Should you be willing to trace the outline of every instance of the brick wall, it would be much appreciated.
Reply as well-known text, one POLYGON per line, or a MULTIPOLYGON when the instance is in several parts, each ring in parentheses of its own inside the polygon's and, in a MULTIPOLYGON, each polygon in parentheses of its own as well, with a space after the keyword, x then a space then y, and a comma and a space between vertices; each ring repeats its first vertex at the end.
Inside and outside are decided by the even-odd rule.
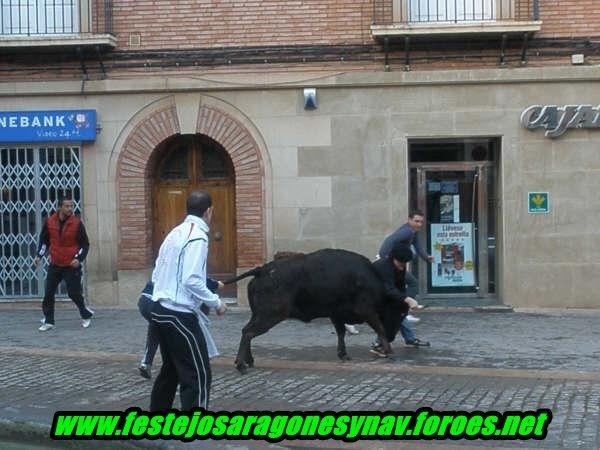
POLYGON ((228 152, 234 165, 236 181, 236 202, 237 262, 238 267, 252 267, 264 263, 266 255, 264 219, 264 193, 263 189, 264 169, 257 144, 247 130, 235 119, 223 112, 215 108, 203 106, 198 114, 197 132, 207 135, 222 145, 228 152))
POLYGON ((574 37, 588 37, 600 35, 600 1, 596 0, 540 0, 540 18, 543 22, 543 27, 537 37, 563 38, 574 37))
POLYGON ((124 144, 119 161, 117 176, 118 199, 119 269, 139 269, 151 266, 152 262, 152 245, 151 180, 149 180, 147 167, 153 151, 156 146, 165 139, 179 131, 179 126, 174 105, 153 114, 145 120, 138 124, 124 144))
MULTIPOLYGON (((373 42, 369 28, 373 18, 372 0, 283 0, 261 1, 210 0, 189 0, 173 2, 169 0, 144 0, 133 2, 120 0, 114 2, 114 31, 117 36, 119 48, 132 50, 235 47, 242 46, 331 44, 363 44, 373 42), (129 33, 137 33, 141 38, 141 46, 129 47, 129 33)), ((600 35, 600 0, 540 0, 540 17, 544 24, 540 37, 561 37, 594 36, 600 35)))
POLYGON ((199 0, 140 0, 136 1, 114 0, 114 29, 120 48, 129 48, 129 33, 138 33, 141 38, 141 49, 188 48, 207 48, 239 46, 329 44, 359 44, 372 41, 369 28, 372 18, 372 5, 370 0, 273 0, 269 1, 199 0))
MULTIPOLYGON (((324 46, 306 53, 309 63, 298 63, 298 59, 279 59, 270 52, 264 52, 264 57, 270 64, 261 66, 261 70, 276 70, 286 66, 309 70, 327 65, 334 70, 350 70, 347 64, 340 62, 340 55, 334 52, 323 58, 328 46, 371 46, 376 44, 369 32, 373 14, 372 0, 281 0, 261 1, 207 0, 141 0, 137 1, 115 0, 113 4, 114 33, 118 40, 117 53, 109 52, 102 56, 109 76, 134 76, 142 71, 150 75, 162 75, 167 71, 178 72, 173 59, 180 58, 183 70, 193 70, 194 57, 187 58, 181 53, 155 58, 146 53, 137 58, 134 53, 155 50, 216 50, 229 47, 262 46, 324 46), (133 34, 140 37, 141 46, 130 46, 129 37, 133 34), (130 53, 125 57, 118 53, 125 51, 130 53)), ((598 40, 600 33, 600 0, 540 0, 540 17, 543 22, 542 30, 530 41, 529 66, 570 64, 568 56, 576 50, 586 53, 588 64, 597 64, 599 46, 589 48, 566 41, 571 38, 598 40), (563 39, 561 47, 543 39, 563 39)), ((39 80, 82 79, 82 74, 79 60, 72 49, 63 50, 59 55, 35 54, 27 58, 27 50, 23 49, 0 60, 0 77, 5 81, 28 79, 39 80)), ((415 59, 411 64, 413 70, 462 69, 474 69, 480 67, 497 67, 497 59, 457 43, 448 53, 447 59, 441 51, 420 53, 413 48, 415 59)), ((366 70, 379 70, 384 51, 370 47, 355 59, 354 66, 362 64, 366 70)), ((86 67, 91 80, 103 77, 96 53, 88 51, 86 67)), ((257 51, 255 60, 229 66, 229 70, 247 70, 251 63, 262 63, 263 53, 257 51)), ((521 46, 518 42, 506 51, 518 56, 521 46)), ((215 66, 195 62, 201 70, 213 70, 215 66)), ((390 63, 393 69, 403 65, 399 54, 397 61, 390 63)), ((223 58, 223 53, 217 52, 215 59, 223 58)))

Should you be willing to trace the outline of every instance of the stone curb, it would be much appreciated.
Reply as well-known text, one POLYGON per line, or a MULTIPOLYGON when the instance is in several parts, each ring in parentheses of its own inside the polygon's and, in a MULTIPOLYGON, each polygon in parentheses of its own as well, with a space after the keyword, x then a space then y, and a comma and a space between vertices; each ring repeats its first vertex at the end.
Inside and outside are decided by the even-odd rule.
POLYGON ((91 449, 124 450, 138 450, 142 449, 151 450, 166 450, 166 446, 163 442, 135 441, 122 441, 88 440, 84 441, 78 440, 64 440, 54 441, 49 438, 50 427, 46 425, 31 422, 19 421, 11 421, 4 419, 0 419, 0 441, 6 441, 21 444, 25 444, 38 445, 44 448, 76 449, 93 450, 91 449))
MULTIPOLYGON (((261 358, 256 367, 258 369, 287 369, 356 372, 391 373, 402 373, 432 375, 469 376, 550 380, 600 381, 600 372, 589 371, 545 370, 518 369, 441 366, 389 364, 394 360, 375 359, 373 363, 357 362, 328 362, 320 361, 261 358)), ((98 352, 88 352, 69 350, 58 350, 23 347, 0 347, 0 352, 7 355, 12 354, 95 360, 116 361, 138 363, 139 355, 124 353, 98 352)), ((211 366, 234 369, 234 358, 221 356, 211 360, 211 366)))

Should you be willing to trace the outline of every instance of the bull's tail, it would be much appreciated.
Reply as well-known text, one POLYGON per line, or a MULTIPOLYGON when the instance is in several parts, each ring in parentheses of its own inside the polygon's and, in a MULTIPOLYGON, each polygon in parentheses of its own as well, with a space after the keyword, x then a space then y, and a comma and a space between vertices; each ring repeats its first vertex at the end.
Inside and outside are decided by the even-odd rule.
POLYGON ((255 268, 241 274, 233 278, 228 279, 222 282, 226 285, 233 283, 238 281, 244 278, 252 276, 257 276, 261 273, 262 267, 255 267, 255 268))

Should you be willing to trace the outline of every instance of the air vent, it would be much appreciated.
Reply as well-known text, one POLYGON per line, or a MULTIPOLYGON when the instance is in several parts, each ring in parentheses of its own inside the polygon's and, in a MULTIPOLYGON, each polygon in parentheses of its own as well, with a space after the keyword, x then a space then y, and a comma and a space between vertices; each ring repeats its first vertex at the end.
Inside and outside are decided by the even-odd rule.
POLYGON ((141 44, 141 35, 138 33, 131 33, 129 36, 129 46, 134 47, 139 47, 141 44))

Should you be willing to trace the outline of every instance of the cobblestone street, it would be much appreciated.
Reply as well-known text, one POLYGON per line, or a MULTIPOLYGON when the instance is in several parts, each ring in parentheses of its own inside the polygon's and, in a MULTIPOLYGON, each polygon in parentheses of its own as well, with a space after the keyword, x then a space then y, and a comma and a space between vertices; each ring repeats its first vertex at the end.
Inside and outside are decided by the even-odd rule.
MULTIPOLYGON (((241 328, 250 315, 247 311, 233 308, 224 318, 213 318, 212 329, 222 355, 213 361, 213 386, 210 406, 214 410, 385 410, 408 411, 427 406, 437 410, 526 410, 549 408, 555 413, 545 441, 502 441, 502 448, 599 448, 600 398, 600 338, 600 315, 595 312, 514 313, 510 314, 436 311, 422 314, 422 321, 415 326, 418 336, 432 341, 432 348, 418 350, 404 347, 396 341, 394 357, 383 361, 367 352, 372 336, 366 326, 360 326, 361 334, 347 337, 348 350, 353 360, 344 364, 336 360, 334 329, 327 320, 319 320, 311 323, 285 322, 254 341, 255 368, 242 377, 232 366, 241 328)), ((99 309, 91 328, 83 330, 71 305, 66 304, 57 311, 57 328, 44 334, 37 331, 40 314, 37 309, 3 308, 0 321, 3 338, 0 347, 0 417, 10 421, 49 425, 55 410, 122 410, 134 405, 147 409, 152 384, 138 375, 136 368, 145 336, 145 322, 135 310, 99 309)), ((288 441, 272 447, 365 448, 366 442, 350 444, 328 441, 288 441)), ((442 442, 419 442, 420 447, 451 448, 499 447, 497 442, 454 441, 450 444, 442 442)), ((262 442, 220 442, 209 443, 217 448, 265 448, 262 442)), ((416 443, 379 442, 379 448, 412 448, 416 443)), ((183 444, 169 442, 168 447, 209 448, 206 442, 183 444)))

